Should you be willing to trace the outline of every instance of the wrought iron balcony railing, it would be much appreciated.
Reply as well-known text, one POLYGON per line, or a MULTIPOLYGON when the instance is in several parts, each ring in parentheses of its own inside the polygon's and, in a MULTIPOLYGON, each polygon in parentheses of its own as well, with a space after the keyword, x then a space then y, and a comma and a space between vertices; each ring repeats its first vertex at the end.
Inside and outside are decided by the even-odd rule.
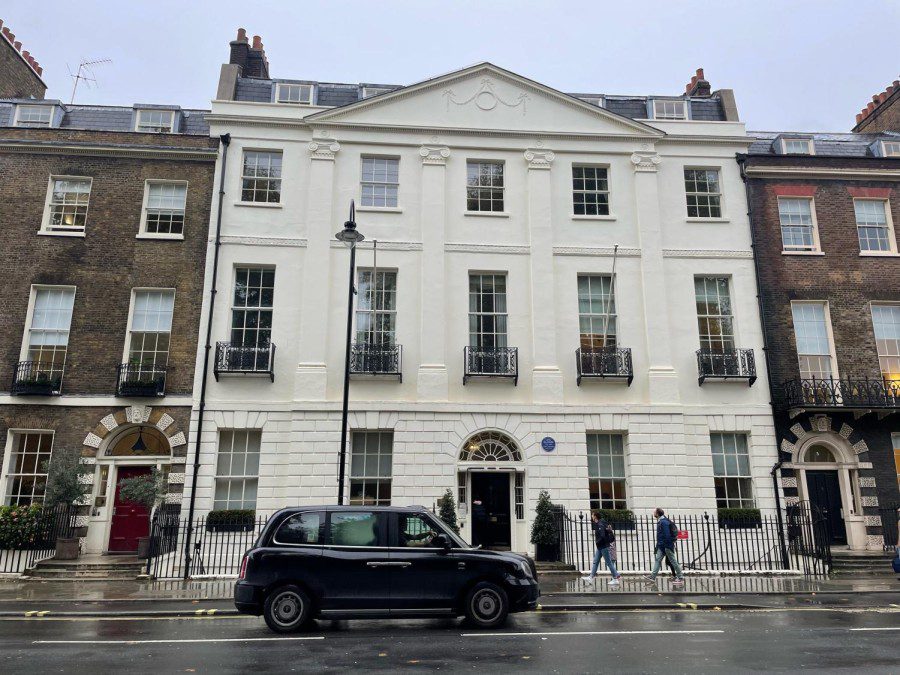
POLYGON ((517 385, 518 371, 518 349, 514 347, 484 347, 466 346, 464 350, 464 370, 463 385, 467 383, 468 379, 475 377, 494 378, 508 378, 513 380, 514 385, 517 385))
POLYGON ((846 378, 836 379, 802 378, 785 381, 782 386, 782 403, 789 408, 807 408, 890 409, 900 408, 900 381, 877 378, 851 376, 846 378))
POLYGON ((633 380, 633 370, 631 349, 608 346, 586 349, 580 348, 576 350, 577 384, 580 385, 583 378, 592 378, 617 381, 623 381, 630 385, 633 380))
POLYGON ((255 375, 268 374, 274 383, 274 366, 275 344, 270 344, 258 347, 235 345, 228 342, 217 342, 216 347, 214 374, 217 381, 220 374, 244 374, 255 375))
POLYGON ((351 346, 350 361, 350 375, 357 375, 386 376, 395 377, 402 382, 402 346, 390 344, 355 343, 351 346))
POLYGON ((707 379, 726 380, 746 380, 749 386, 753 385, 757 378, 754 353, 753 349, 744 349, 734 348, 721 351, 706 349, 697 350, 698 376, 698 382, 701 386, 707 379))
POLYGON ((165 385, 167 368, 162 366, 146 365, 135 363, 125 363, 118 366, 118 374, 116 395, 120 397, 160 397, 165 395, 165 385))
POLYGON ((52 368, 50 364, 33 361, 25 361, 17 363, 11 388, 11 395, 39 395, 46 396, 59 395, 61 391, 62 369, 52 368))

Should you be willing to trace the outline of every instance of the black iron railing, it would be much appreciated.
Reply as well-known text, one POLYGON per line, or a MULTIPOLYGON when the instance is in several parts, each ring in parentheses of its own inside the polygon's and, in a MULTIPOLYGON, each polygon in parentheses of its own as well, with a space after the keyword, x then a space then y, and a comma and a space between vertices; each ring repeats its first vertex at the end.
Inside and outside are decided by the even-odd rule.
POLYGON ((50 364, 33 361, 24 361, 17 364, 11 388, 11 395, 41 395, 46 396, 59 395, 61 391, 61 383, 63 374, 62 367, 54 368, 50 364))
POLYGON ((871 409, 900 408, 900 381, 894 380, 886 381, 882 378, 852 377, 837 379, 820 379, 816 378, 787 380, 782 386, 782 403, 789 408, 840 408, 871 409))
POLYGON ((698 382, 701 386, 707 379, 730 380, 746 380, 751 387, 757 378, 754 351, 750 349, 733 348, 724 350, 701 349, 696 352, 698 367, 698 382))
POLYGON ((581 384, 582 378, 597 378, 606 380, 625 381, 629 386, 633 380, 633 370, 631 349, 607 346, 587 349, 582 348, 576 349, 577 385, 581 384))
POLYGON ((354 343, 351 348, 350 361, 350 375, 393 376, 402 381, 402 346, 394 344, 384 344, 354 343))
POLYGON ((274 367, 275 345, 271 344, 256 347, 250 346, 234 345, 228 342, 217 342, 216 347, 216 354, 214 370, 214 375, 218 381, 219 374, 268 374, 274 383, 274 367))
POLYGON ((76 507, 71 505, 62 505, 49 509, 39 510, 35 507, 11 507, 17 512, 14 525, 8 520, 0 537, 0 573, 21 573, 34 566, 36 562, 52 557, 55 552, 57 538, 67 538, 75 535, 75 523, 76 507))
POLYGON ((472 377, 510 378, 516 386, 518 375, 518 349, 514 347, 484 347, 466 346, 464 350, 464 370, 463 385, 472 377))
POLYGON ((883 546, 886 551, 894 550, 898 546, 900 546, 900 541, 898 541, 898 510, 900 510, 900 504, 896 504, 891 507, 884 507, 879 510, 882 526, 883 546))
POLYGON ((167 368, 162 366, 146 365, 131 363, 126 363, 118 366, 118 375, 116 395, 122 397, 160 397, 165 395, 165 387, 167 368))

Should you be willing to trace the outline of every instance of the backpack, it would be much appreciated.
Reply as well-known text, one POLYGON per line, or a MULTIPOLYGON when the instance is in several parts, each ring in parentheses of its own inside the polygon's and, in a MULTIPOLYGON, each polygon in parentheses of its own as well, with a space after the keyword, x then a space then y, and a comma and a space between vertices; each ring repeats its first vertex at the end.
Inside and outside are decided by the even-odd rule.
POLYGON ((670 536, 673 541, 677 540, 679 530, 676 524, 672 520, 667 518, 668 522, 669 532, 670 536))
POLYGON ((611 543, 615 543, 616 539, 614 531, 610 524, 606 524, 606 543, 608 547, 611 543))

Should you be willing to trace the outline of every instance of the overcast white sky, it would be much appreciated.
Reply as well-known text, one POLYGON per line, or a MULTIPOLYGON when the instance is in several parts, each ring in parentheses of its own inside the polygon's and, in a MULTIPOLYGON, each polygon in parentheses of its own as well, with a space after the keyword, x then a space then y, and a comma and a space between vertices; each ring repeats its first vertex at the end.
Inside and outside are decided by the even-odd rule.
POLYGON ((734 88, 741 117, 754 130, 849 131, 857 112, 900 73, 895 36, 900 25, 899 0, 720 0, 545 2, 522 0, 379 0, 285 0, 281 2, 257 0, 121 0, 115 1, 1 0, 0 17, 43 67, 49 95, 68 101, 72 86, 67 67, 74 70, 82 58, 111 58, 113 63, 95 68, 98 86, 80 91, 75 102, 104 104, 175 103, 185 107, 207 107, 215 90, 220 64, 228 59, 228 44, 240 26, 263 37, 272 76, 326 81, 407 84, 486 60, 563 91, 623 94, 680 94, 696 67, 703 67, 713 88, 734 88))

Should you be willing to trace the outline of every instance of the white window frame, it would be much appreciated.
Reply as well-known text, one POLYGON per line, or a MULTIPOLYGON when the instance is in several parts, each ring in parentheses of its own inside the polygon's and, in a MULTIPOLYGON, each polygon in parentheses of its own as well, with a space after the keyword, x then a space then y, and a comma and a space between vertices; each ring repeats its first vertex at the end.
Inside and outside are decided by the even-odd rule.
POLYGON ((683 99, 653 99, 652 105, 653 119, 665 121, 682 120, 688 120, 688 102, 683 99), (671 113, 666 110, 667 106, 671 106, 673 110, 671 113), (680 105, 680 113, 677 111, 680 105))
MULTIPOLYGON (((571 165, 571 179, 573 182, 571 189, 572 195, 572 208, 573 218, 578 219, 612 219, 610 179, 610 166, 601 164, 578 163, 576 162, 571 165), (605 174, 606 190, 588 190, 586 189, 576 190, 574 186, 575 174, 576 169, 581 169, 602 170, 605 174), (579 214, 575 213, 575 194, 606 195, 606 213, 590 214, 579 214)), ((586 212, 588 204, 585 201, 583 205, 586 212)), ((581 180, 589 180, 582 176, 581 180)))
MULTIPOLYGON (((175 133, 175 110, 139 109, 135 111, 135 124, 134 131, 142 133, 175 133), (157 129, 142 129, 141 117, 146 113, 164 113, 169 115, 169 122, 167 130, 157 129)), ((161 127, 163 125, 157 125, 161 127)), ((151 125, 155 127, 156 125, 151 125)))
POLYGON ((892 307, 900 311, 900 304, 891 302, 881 302, 873 301, 869 303, 870 305, 870 314, 872 318, 873 330, 873 334, 876 344, 876 350, 879 360, 881 374, 883 379, 895 383, 891 386, 900 387, 900 349, 895 348, 896 354, 888 353, 883 353, 879 346, 879 340, 876 332, 875 311, 875 307, 892 307), (896 372, 885 372, 885 368, 881 359, 889 359, 896 360, 897 364, 896 372), (895 377, 886 377, 891 374, 895 377))
POLYGON ((885 225, 887 232, 889 249, 885 250, 863 250, 860 246, 860 256, 895 256, 898 252, 897 243, 892 216, 890 200, 885 198, 875 198, 853 197, 854 215, 854 220, 857 232, 857 240, 859 244, 859 231, 860 225, 856 216, 856 206, 857 202, 880 202, 883 204, 885 216, 885 225))
POLYGON ((302 83, 276 83, 275 94, 275 103, 290 105, 300 105, 309 106, 313 105, 315 85, 302 83), (297 101, 289 100, 282 100, 282 90, 288 91, 292 88, 298 88, 302 95, 304 86, 309 89, 306 100, 298 99, 297 101))
MULTIPOLYGON (((507 215, 507 196, 505 191, 507 174, 505 160, 494 160, 472 159, 466 159, 465 188, 465 214, 483 215, 507 215), (500 175, 502 179, 500 186, 484 186, 480 184, 475 186, 469 186, 469 169, 471 165, 479 165, 479 177, 481 173, 480 166, 485 165, 500 166, 500 175), (502 209, 498 211, 490 209, 469 209, 469 189, 477 190, 479 195, 484 191, 494 192, 499 190, 502 209)), ((475 199, 479 207, 483 202, 492 206, 495 201, 492 196, 484 201, 480 196, 475 199)))
POLYGON ((371 283, 375 269, 363 267, 357 269, 357 296, 354 314, 354 339, 357 344, 372 346, 395 346, 397 342, 397 327, 399 290, 398 285, 398 270, 394 268, 378 268, 374 284, 371 283), (383 304, 388 294, 384 283, 389 277, 393 274, 393 287, 394 303, 392 309, 386 309, 383 304), (390 317, 393 328, 390 332, 377 331, 378 317, 390 317), (360 319, 368 315, 370 330, 361 334, 360 319), (366 292, 375 301, 368 309, 361 306, 365 299, 366 292), (369 275, 370 285, 367 292, 362 290, 364 275, 369 275), (381 341, 375 338, 389 334, 391 340, 381 341), (382 304, 379 309, 378 304, 380 298, 382 304))
POLYGON ((888 141, 882 140, 881 143, 882 157, 900 157, 900 140, 896 141, 888 141))
POLYGON ((360 158, 360 185, 359 210, 387 211, 392 212, 400 211, 399 196, 400 179, 399 175, 400 169, 400 156, 374 155, 362 155, 360 158), (364 169, 366 160, 383 160, 396 162, 397 166, 397 182, 393 183, 384 181, 365 180, 364 173, 364 169), (392 205, 378 205, 366 204, 363 189, 365 185, 395 187, 397 191, 396 202, 392 205))
POLYGON ((212 493, 213 510, 238 508, 243 509, 249 508, 245 506, 247 481, 256 481, 257 490, 253 502, 253 511, 257 510, 259 499, 259 483, 260 473, 259 469, 263 453, 263 434, 261 428, 221 428, 217 430, 216 443, 215 470, 212 493), (231 459, 229 463, 229 473, 219 473, 219 462, 223 433, 231 433, 231 450, 229 454, 234 455, 235 441, 235 434, 245 434, 244 454, 248 456, 249 440, 251 434, 259 434, 259 448, 256 474, 247 473, 247 461, 245 456, 244 463, 244 473, 240 474, 232 473, 233 468, 231 459), (238 480, 243 482, 241 494, 241 507, 231 507, 228 502, 235 501, 230 495, 225 499, 226 505, 222 507, 216 505, 216 494, 219 480, 232 481, 238 480))
POLYGON ((822 305, 824 312, 824 319, 829 349, 829 354, 832 374, 830 379, 837 380, 840 378, 837 359, 830 312, 830 303, 826 300, 818 300, 810 299, 808 300, 791 300, 791 306, 792 322, 791 326, 794 333, 795 343, 795 349, 798 360, 798 368, 801 379, 809 379, 804 377, 800 361, 801 354, 797 345, 796 326, 794 320, 794 305, 822 305))
MULTIPOLYGON (((9 506, 8 494, 9 488, 8 484, 10 477, 12 465, 12 457, 17 435, 25 434, 49 434, 51 438, 50 452, 51 456, 50 461, 52 461, 53 450, 55 441, 55 431, 47 429, 27 428, 11 428, 7 430, 7 435, 0 474, 0 505, 9 506)), ((31 475, 46 475, 37 473, 31 475)))
POLYGON ((779 213, 779 222, 782 241, 782 252, 785 254, 816 254, 821 252, 815 201, 814 197, 791 196, 785 195, 777 197, 777 202, 779 213), (786 247, 784 243, 784 239, 781 220, 781 206, 782 200, 805 200, 809 202, 810 211, 811 217, 812 248, 792 247, 786 247))
MULTIPOLYGON (((707 275, 695 275, 693 289, 695 311, 698 323, 698 338, 701 349, 714 353, 727 353, 738 348, 739 342, 738 338, 737 321, 735 316, 734 287, 733 278, 729 275, 705 274, 707 275), (718 281, 722 280, 726 282, 727 297, 729 313, 700 313, 697 308, 697 280, 704 280, 705 297, 709 297, 707 292, 710 281, 715 281, 718 286, 718 281), (722 328, 726 323, 730 323, 731 329, 730 334, 726 334, 723 329, 720 334, 721 351, 711 345, 715 338, 715 334, 703 332, 702 325, 704 320, 711 321, 717 321, 722 328), (703 346, 706 339, 707 345, 703 346)), ((716 298, 726 297, 716 293, 716 298)))
POLYGON ((52 128, 54 120, 54 105, 21 104, 17 104, 16 108, 14 126, 28 128, 52 128), (26 109, 41 109, 49 112, 49 118, 46 123, 29 121, 22 121, 22 111, 26 109))
POLYGON ((394 450, 394 431, 390 429, 360 429, 351 431, 350 446, 350 464, 347 471, 348 477, 348 504, 367 507, 374 506, 390 506, 393 498, 393 468, 395 455, 394 450), (362 473, 354 472, 353 456, 361 454, 353 452, 356 447, 355 438, 364 438, 362 452, 364 469, 362 473), (351 500, 353 482, 363 482, 363 502, 354 504, 351 500), (365 502, 365 489, 367 484, 376 483, 376 504, 369 504, 365 502), (368 463, 366 460, 371 454, 378 457, 376 474, 371 474, 365 470, 368 463), (381 475, 381 458, 389 453, 391 470, 388 476, 381 475), (386 500, 381 497, 381 484, 387 482, 391 495, 386 500), (373 453, 369 451, 371 437, 375 437, 376 443, 373 453), (388 453, 384 452, 382 446, 385 437, 389 437, 388 442, 388 453))
POLYGON ((62 376, 61 383, 65 376, 65 366, 68 359, 71 333, 71 323, 74 316, 75 302, 77 298, 77 287, 70 285, 62 285, 32 284, 31 286, 23 335, 21 343, 19 361, 26 361, 30 360, 29 354, 30 348, 30 336, 33 325, 33 321, 37 295, 39 290, 51 290, 55 289, 64 290, 72 290, 73 294, 73 307, 72 314, 67 332, 66 353, 66 358, 63 362, 62 369, 62 376))
MULTIPOLYGON (((143 292, 167 292, 171 293, 173 302, 173 313, 172 322, 174 325, 174 305, 176 298, 176 288, 144 287, 136 287, 131 289, 129 310, 121 363, 129 363, 129 358, 131 350, 131 345, 134 316, 137 294, 143 292)), ((171 338, 173 331, 170 325, 169 335, 170 343, 167 353, 166 362, 161 364, 156 364, 157 366, 166 367, 168 358, 171 353, 171 338)))
MULTIPOLYGON (((237 205, 246 206, 277 208, 281 208, 283 204, 283 196, 282 189, 284 173, 284 150, 276 148, 262 148, 246 147, 242 149, 240 166, 239 171, 239 199, 236 203, 237 205), (277 155, 281 157, 280 175, 276 178, 261 178, 255 175, 249 175, 245 174, 245 168, 246 157, 248 153, 277 155), (277 201, 244 200, 244 180, 260 180, 277 181, 278 197, 277 201)), ((266 190, 266 194, 271 191, 266 190)))
POLYGON ((781 150, 783 155, 815 155, 815 146, 813 139, 803 138, 792 138, 789 137, 781 139, 781 150), (803 143, 806 147, 806 151, 801 152, 788 150, 788 143, 803 143))
POLYGON ((371 87, 364 86, 362 89, 362 99, 366 99, 375 96, 393 91, 393 89, 384 87, 371 87))
MULTIPOLYGON (((592 475, 590 468, 590 461, 588 467, 589 491, 591 480, 597 480, 598 486, 597 509, 618 508, 627 509, 630 490, 628 475, 628 452, 625 434, 621 432, 589 431, 586 434, 586 451, 588 460, 591 456, 597 457, 597 476, 592 475), (622 476, 614 476, 615 469, 611 468, 610 475, 604 476, 600 468, 600 457, 608 454, 612 465, 612 457, 617 453, 613 453, 613 437, 620 439, 622 454, 622 476), (603 506, 602 488, 600 484, 604 481, 611 481, 615 489, 615 484, 619 482, 624 486, 624 499, 618 499, 615 495, 612 497, 613 507, 603 506), (609 453, 599 446, 599 437, 605 437, 609 439, 609 453), (591 438, 597 438, 595 449, 592 447, 591 438), (615 502, 625 502, 624 506, 619 507, 615 506, 615 502)), ((590 506, 593 511, 594 505, 589 493, 590 506)))
POLYGON ((507 349, 509 342, 509 277, 508 272, 469 271, 467 279, 467 301, 469 308, 467 312, 468 345, 475 349, 507 349), (479 277, 479 289, 476 294, 481 297, 489 295, 493 298, 493 311, 471 311, 471 298, 473 294, 471 287, 473 277, 479 277), (503 296, 505 309, 501 311, 497 310, 496 296, 501 295, 496 292, 496 278, 504 278, 503 296), (494 328, 493 332, 485 332, 480 320, 486 316, 493 317, 494 328), (491 277, 493 290, 489 293, 485 293, 483 281, 486 277, 491 277), (476 328, 473 333, 471 326, 473 316, 476 320, 476 328), (486 344, 485 336, 491 336, 491 345, 486 344), (497 325, 502 323, 504 327, 502 331, 497 330, 497 325))
POLYGON ((184 230, 185 226, 187 198, 189 186, 187 181, 180 180, 148 179, 145 182, 139 232, 136 238, 147 239, 184 240, 184 230), (165 184, 178 185, 183 185, 185 189, 185 202, 182 215, 183 220, 181 233, 157 233, 149 232, 147 228, 148 224, 149 206, 150 190, 152 185, 167 185, 165 184))
POLYGON ((38 234, 48 236, 85 237, 88 218, 90 211, 90 201, 92 190, 93 178, 88 176, 56 175, 52 173, 49 177, 41 226, 38 234), (58 180, 85 180, 89 182, 88 201, 85 207, 85 226, 80 228, 65 226, 51 226, 58 229, 51 229, 50 221, 52 212, 54 185, 58 180))
POLYGON ((723 222, 727 221, 725 209, 725 202, 722 181, 722 166, 707 166, 687 165, 683 167, 681 175, 682 184, 685 196, 685 209, 686 217, 688 222, 723 222), (685 174, 688 171, 700 171, 715 172, 717 177, 718 192, 687 192, 687 178, 685 174), (693 196, 705 196, 712 197, 717 196, 719 201, 719 215, 703 215, 691 216, 689 210, 688 197, 693 196))
MULTIPOLYGON (((751 451, 750 434, 743 432, 710 432, 710 450, 713 467, 714 487, 716 478, 726 480, 731 479, 746 481, 749 486, 749 497, 744 497, 742 489, 740 497, 730 497, 726 486, 725 506, 718 506, 719 496, 715 496, 717 509, 722 508, 756 508, 755 490, 751 460, 751 451), (747 473, 739 472, 731 475, 728 471, 726 458, 730 453, 723 452, 719 453, 713 452, 713 444, 712 440, 714 436, 725 437, 735 437, 735 456, 746 454, 747 462, 747 473), (725 472, 720 474, 716 472, 715 465, 712 458, 716 455, 722 455, 725 472), (744 441, 744 447, 745 453, 740 452, 736 442, 738 437, 742 437, 744 441), (741 501, 741 506, 731 506, 732 501, 741 501)), ((722 448, 725 447, 723 441, 722 448)))
POLYGON ((576 291, 578 306, 579 348, 583 350, 591 350, 616 347, 618 342, 618 318, 615 294, 615 281, 611 273, 597 273, 577 274, 576 291), (586 333, 582 331, 582 319, 587 319, 593 326, 596 321, 601 326, 606 323, 606 333, 602 335, 598 332, 586 333), (582 311, 581 306, 582 297, 581 288, 582 279, 587 280, 588 290, 587 299, 591 306, 588 311, 582 311), (599 297, 600 311, 594 311, 593 297, 599 297), (599 295, 592 294, 595 285, 599 286, 599 295), (599 336, 603 344, 596 344, 599 336), (586 346, 586 342, 593 343, 586 346), (604 294, 604 289, 609 292, 604 294))

